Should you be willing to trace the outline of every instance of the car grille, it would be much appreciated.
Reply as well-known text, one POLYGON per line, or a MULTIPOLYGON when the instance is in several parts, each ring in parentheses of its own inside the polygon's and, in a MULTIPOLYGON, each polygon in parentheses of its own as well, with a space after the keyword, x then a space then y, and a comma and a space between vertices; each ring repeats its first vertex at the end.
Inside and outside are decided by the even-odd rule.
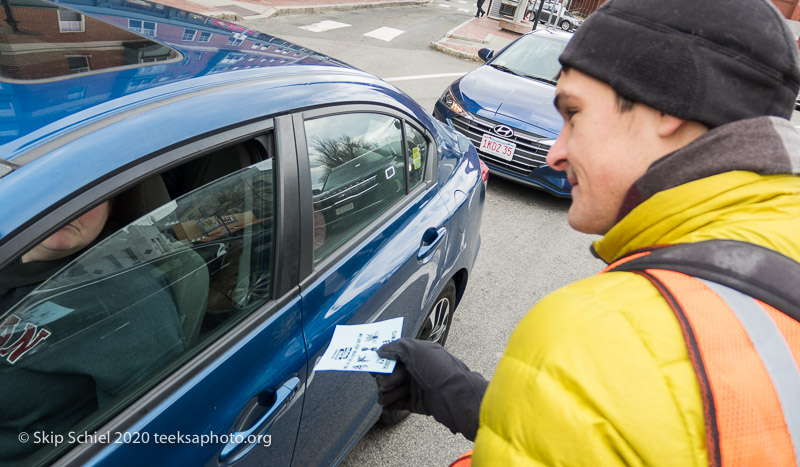
MULTIPOLYGON (((527 177, 535 169, 546 164, 545 158, 551 146, 540 142, 548 138, 521 131, 515 128, 513 138, 502 138, 517 144, 512 161, 506 161, 490 154, 485 153, 479 150, 482 159, 497 167, 506 169, 527 177)), ((476 149, 480 147, 483 133, 493 134, 492 129, 500 123, 473 115, 471 119, 460 116, 450 118, 455 129, 471 140, 476 149)))

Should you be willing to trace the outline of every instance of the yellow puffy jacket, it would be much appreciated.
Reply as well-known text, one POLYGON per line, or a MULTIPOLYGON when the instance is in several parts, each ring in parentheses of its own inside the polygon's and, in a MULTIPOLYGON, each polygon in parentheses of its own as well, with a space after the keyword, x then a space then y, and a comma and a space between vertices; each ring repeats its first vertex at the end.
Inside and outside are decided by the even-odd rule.
MULTIPOLYGON (((632 273, 614 272, 587 278, 551 293, 532 308, 516 328, 483 399, 473 461, 476 466, 566 465, 570 466, 649 465, 707 466, 702 398, 677 320, 657 290, 645 279, 632 273)), ((800 261, 800 177, 788 175, 764 176, 739 170, 701 179, 655 194, 632 211, 593 246, 600 257, 608 263, 633 250, 649 246, 717 239, 740 240, 764 246, 800 261)))

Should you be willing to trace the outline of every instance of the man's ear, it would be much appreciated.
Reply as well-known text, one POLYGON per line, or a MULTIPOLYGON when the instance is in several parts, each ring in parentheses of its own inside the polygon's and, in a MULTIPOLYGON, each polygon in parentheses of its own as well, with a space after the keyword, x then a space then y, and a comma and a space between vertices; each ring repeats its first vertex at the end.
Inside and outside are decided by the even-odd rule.
POLYGON ((674 135, 687 121, 671 115, 662 112, 660 118, 659 124, 657 129, 659 137, 669 137, 674 135))

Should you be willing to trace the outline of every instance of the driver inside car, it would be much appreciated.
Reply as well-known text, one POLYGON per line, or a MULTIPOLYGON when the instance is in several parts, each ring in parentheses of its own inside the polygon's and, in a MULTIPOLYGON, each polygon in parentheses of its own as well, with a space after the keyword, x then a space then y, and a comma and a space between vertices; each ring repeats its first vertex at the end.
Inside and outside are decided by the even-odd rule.
POLYGON ((75 259, 108 234, 113 202, 106 201, 80 216, 38 244, 0 272, 0 372, 3 382, 0 391, 0 462, 22 458, 37 449, 36 443, 21 443, 18 438, 21 432, 64 433, 84 418, 184 349, 181 325, 169 285, 157 268, 146 263, 120 274, 99 274, 93 263, 75 259))

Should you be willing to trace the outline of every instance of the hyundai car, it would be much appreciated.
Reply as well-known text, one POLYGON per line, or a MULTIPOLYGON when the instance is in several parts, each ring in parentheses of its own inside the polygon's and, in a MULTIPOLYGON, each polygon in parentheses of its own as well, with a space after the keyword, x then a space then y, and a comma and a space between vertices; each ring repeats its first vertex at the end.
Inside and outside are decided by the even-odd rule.
POLYGON ((562 128, 563 121, 553 104, 556 81, 561 68, 558 57, 573 34, 557 30, 537 30, 522 36, 498 52, 483 48, 479 53, 486 63, 452 83, 435 104, 433 115, 469 138, 492 174, 563 197, 569 197, 572 189, 564 173, 547 167, 545 159, 549 150, 562 128))

